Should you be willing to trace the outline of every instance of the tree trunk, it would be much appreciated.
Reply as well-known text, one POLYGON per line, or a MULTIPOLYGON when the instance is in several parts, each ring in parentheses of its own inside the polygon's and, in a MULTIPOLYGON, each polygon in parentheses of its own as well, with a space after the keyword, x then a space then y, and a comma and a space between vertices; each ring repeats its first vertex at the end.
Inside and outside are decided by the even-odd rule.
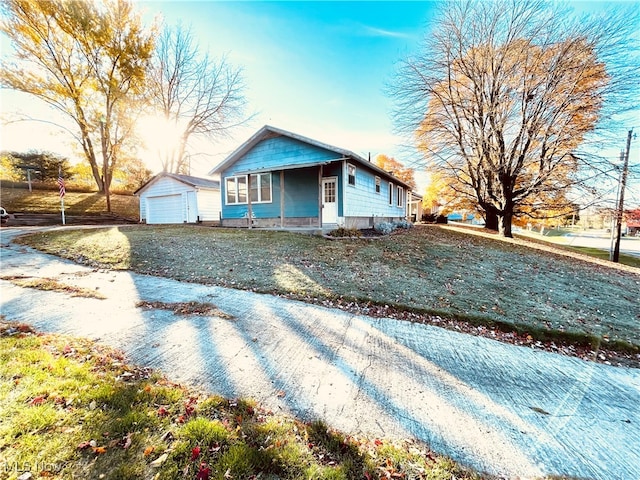
POLYGON ((512 228, 513 212, 512 208, 507 208, 504 212, 498 215, 498 231, 499 235, 505 237, 512 238, 512 228))
POLYGON ((498 231, 498 216, 496 211, 490 210, 486 209, 488 210, 485 210, 485 228, 490 229, 488 230, 498 231))

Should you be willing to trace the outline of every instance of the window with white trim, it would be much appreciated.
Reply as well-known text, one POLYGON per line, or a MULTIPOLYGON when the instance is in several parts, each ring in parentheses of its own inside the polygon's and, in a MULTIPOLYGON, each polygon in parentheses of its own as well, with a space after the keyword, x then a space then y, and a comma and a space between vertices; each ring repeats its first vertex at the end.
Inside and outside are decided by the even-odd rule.
POLYGON ((233 176, 225 178, 226 204, 242 204, 247 203, 247 176, 233 176))
POLYGON ((352 186, 356 186, 356 168, 355 166, 351 164, 347 164, 348 184, 352 186))
POLYGON ((399 186, 397 188, 397 206, 402 208, 403 204, 404 191, 403 187, 399 186))
POLYGON ((381 181, 380 177, 376 176, 375 179, 375 192, 378 194, 382 193, 381 192, 381 181))
POLYGON ((272 194, 271 173, 264 173, 251 175, 250 186, 251 203, 270 203, 272 198, 272 194))
POLYGON ((393 193, 394 187, 393 183, 389 182, 388 197, 388 199, 389 205, 393 205, 393 193))

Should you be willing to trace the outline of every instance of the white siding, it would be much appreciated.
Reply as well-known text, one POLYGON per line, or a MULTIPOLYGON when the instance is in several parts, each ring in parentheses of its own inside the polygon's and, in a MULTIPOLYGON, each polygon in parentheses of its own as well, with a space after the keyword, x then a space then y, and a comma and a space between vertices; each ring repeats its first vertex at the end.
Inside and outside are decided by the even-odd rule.
POLYGON ((221 196, 220 191, 214 190, 205 190, 203 189, 198 191, 198 210, 201 221, 220 221, 221 203, 221 196))
MULTIPOLYGON (((376 193, 375 188, 375 180, 376 174, 358 165, 356 172, 356 186, 350 186, 346 180, 344 184, 344 217, 404 217, 405 213, 404 204, 400 208, 396 204, 396 191, 393 196, 394 200, 393 205, 389 205, 388 199, 389 181, 383 177, 381 179, 380 193, 376 193)), ((394 189, 398 188, 394 183, 394 189)))

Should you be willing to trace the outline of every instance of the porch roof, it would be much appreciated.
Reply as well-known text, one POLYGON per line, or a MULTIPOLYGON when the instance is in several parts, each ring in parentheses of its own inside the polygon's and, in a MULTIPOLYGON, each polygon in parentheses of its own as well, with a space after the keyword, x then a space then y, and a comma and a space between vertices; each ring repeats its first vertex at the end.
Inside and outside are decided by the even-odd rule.
POLYGON ((344 157, 328 160, 312 162, 302 164, 298 164, 280 165, 276 167, 265 168, 261 169, 256 169, 238 172, 233 175, 238 175, 257 174, 283 170, 289 170, 306 168, 323 165, 327 165, 331 163, 337 161, 341 161, 349 158, 344 157))

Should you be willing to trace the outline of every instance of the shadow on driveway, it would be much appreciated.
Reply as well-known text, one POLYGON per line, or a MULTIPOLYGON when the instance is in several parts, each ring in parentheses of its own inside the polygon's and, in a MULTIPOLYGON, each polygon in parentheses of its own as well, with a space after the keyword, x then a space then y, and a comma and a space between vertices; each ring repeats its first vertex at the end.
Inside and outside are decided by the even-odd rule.
POLYGON ((481 471, 513 478, 555 474, 594 479, 640 479, 640 372, 607 366, 461 334, 431 326, 360 316, 271 296, 128 273, 96 271, 15 245, 7 246, 3 238, 1 253, 2 275, 46 276, 87 288, 98 288, 108 299, 69 298, 65 294, 24 289, 2 280, 2 313, 9 320, 25 321, 41 330, 86 336, 124 350, 135 363, 160 369, 173 380, 191 384, 230 397, 252 397, 269 409, 290 413, 306 419, 321 419, 349 434, 393 438, 415 438, 428 443, 435 450, 481 471), (177 315, 161 310, 143 310, 135 307, 140 300, 170 302, 210 302, 235 319, 177 315))

